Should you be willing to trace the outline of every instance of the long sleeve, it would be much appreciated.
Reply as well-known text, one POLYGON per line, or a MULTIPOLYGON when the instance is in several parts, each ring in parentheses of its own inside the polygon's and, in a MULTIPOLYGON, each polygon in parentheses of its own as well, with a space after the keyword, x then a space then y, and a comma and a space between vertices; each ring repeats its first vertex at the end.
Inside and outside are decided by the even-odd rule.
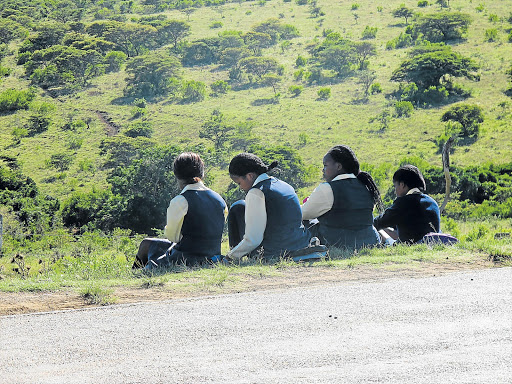
POLYGON ((396 228, 398 224, 400 224, 401 220, 404 215, 404 209, 403 211, 400 198, 397 198, 391 207, 387 208, 384 212, 373 220, 373 224, 376 229, 380 229, 388 227, 396 228))
POLYGON ((245 233, 241 242, 230 251, 228 252, 227 256, 234 259, 238 259, 256 249, 262 242, 267 222, 267 218, 265 201, 265 197, 262 191, 258 189, 251 189, 247 194, 245 200, 246 204, 245 211, 245 233))
POLYGON ((164 230, 164 236, 169 240, 175 242, 179 242, 182 236, 181 231, 183 223, 184 218, 188 211, 188 203, 185 197, 180 194, 172 199, 167 210, 167 223, 164 230))
POLYGON ((334 202, 334 197, 332 189, 328 183, 322 183, 313 191, 306 202, 302 206, 302 220, 308 220, 315 219, 329 211, 332 207, 334 202))

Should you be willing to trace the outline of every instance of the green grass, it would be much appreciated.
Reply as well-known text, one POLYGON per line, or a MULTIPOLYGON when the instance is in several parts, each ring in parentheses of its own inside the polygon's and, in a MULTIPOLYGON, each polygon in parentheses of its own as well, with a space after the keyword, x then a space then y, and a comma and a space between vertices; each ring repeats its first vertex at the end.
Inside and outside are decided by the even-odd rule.
MULTIPOLYGON (((282 17, 280 21, 296 26, 302 36, 292 40, 289 48, 283 52, 279 46, 267 49, 263 54, 273 56, 285 66, 284 79, 279 86, 280 104, 253 106, 255 100, 269 98, 274 94, 270 87, 232 91, 218 97, 208 97, 203 102, 188 104, 171 104, 164 100, 148 104, 148 118, 155 130, 154 137, 159 143, 178 144, 185 147, 207 140, 198 138, 199 127, 217 107, 237 121, 251 119, 257 123, 255 131, 265 144, 283 144, 299 148, 305 162, 320 168, 322 155, 332 144, 343 143, 353 147, 361 162, 377 165, 385 163, 394 167, 403 156, 418 155, 431 164, 441 166, 441 159, 433 140, 445 130, 439 118, 448 107, 415 110, 409 119, 393 119, 388 129, 381 133, 367 121, 393 103, 385 96, 398 86, 389 81, 392 71, 407 57, 408 49, 385 50, 386 42, 398 36, 405 28, 403 19, 392 18, 391 11, 403 3, 398 0, 380 3, 361 1, 356 11, 351 11, 351 2, 344 1, 319 3, 326 15, 319 18, 311 18, 308 7, 276 0, 271 0, 262 6, 255 2, 229 3, 223 6, 198 8, 190 17, 191 31, 188 41, 215 35, 221 30, 249 30, 250 26, 272 17, 282 17), (287 91, 288 87, 297 83, 293 80, 294 64, 298 55, 309 56, 306 50, 308 44, 322 37, 323 29, 331 29, 350 39, 359 41, 366 25, 379 28, 375 40, 378 55, 370 59, 370 69, 376 71, 378 83, 383 86, 383 94, 371 96, 368 103, 358 103, 361 93, 360 86, 352 78, 329 86, 333 95, 326 101, 317 101, 317 90, 325 85, 305 86, 301 96, 293 97, 287 91), (300 133, 306 133, 310 141, 304 146, 299 145, 300 133), (216 21, 222 21, 223 28, 212 30, 209 26, 216 21), (354 12, 359 16, 356 23, 354 12)), ((106 135, 104 126, 95 111, 104 111, 123 128, 130 124, 132 106, 113 103, 115 99, 122 97, 126 73, 120 72, 94 79, 90 87, 76 93, 53 100, 41 91, 39 98, 58 104, 50 129, 42 134, 22 139, 20 144, 12 147, 11 130, 24 125, 29 112, 23 111, 0 117, 2 153, 19 157, 23 172, 33 178, 43 191, 64 198, 74 190, 89 189, 93 186, 106 187, 105 174, 99 154, 99 144, 106 135), (69 150, 70 134, 60 129, 70 115, 92 119, 89 130, 73 134, 84 140, 80 148, 69 150), (69 151, 74 159, 69 170, 61 172, 45 165, 51 154, 69 151), (88 170, 80 169, 86 162, 88 170)), ((505 32, 511 27, 506 21, 495 24, 488 20, 489 14, 508 15, 509 10, 507 2, 491 2, 485 5, 485 12, 477 12, 475 4, 460 0, 450 2, 451 10, 469 13, 473 19, 467 40, 452 46, 454 50, 472 58, 482 65, 481 82, 461 81, 474 90, 474 96, 466 101, 483 106, 486 116, 481 136, 473 145, 456 149, 451 159, 453 165, 464 166, 479 163, 482 158, 497 163, 509 162, 509 144, 512 140, 510 117, 497 119, 503 112, 497 105, 511 100, 502 93, 509 83, 504 71, 511 65, 512 53, 505 32), (484 41, 485 30, 492 27, 499 30, 500 41, 491 43, 484 41)), ((185 68, 185 78, 197 80, 210 84, 217 80, 228 80, 228 73, 213 66, 185 68)), ((28 81, 22 78, 23 69, 15 65, 15 57, 9 56, 1 63, 15 69, 14 73, 0 83, 0 89, 27 87, 28 81)), ((225 177, 218 177, 212 187, 221 192, 226 190, 229 180, 225 177)), ((412 4, 413 10, 424 13, 434 13, 440 11, 437 5, 419 8, 412 4)), ((187 20, 187 16, 178 10, 164 13, 170 18, 187 20)))
POLYGON ((16 265, 11 262, 12 255, 4 253, 0 260, 0 292, 75 290, 91 300, 109 299, 113 289, 120 287, 144 289, 158 289, 177 292, 220 292, 227 287, 242 287, 248 279, 262 280, 280 276, 296 268, 321 268, 348 269, 356 268, 413 269, 420 268, 426 264, 457 265, 478 263, 499 266, 512 266, 512 220, 495 220, 459 222, 451 225, 459 234, 460 243, 454 246, 400 245, 396 246, 361 250, 354 252, 331 250, 329 258, 315 262, 296 263, 287 259, 265 261, 245 258, 238 262, 228 265, 217 264, 200 267, 188 267, 179 265, 167 270, 157 270, 152 273, 131 269, 138 242, 130 238, 130 245, 123 248, 119 239, 88 235, 66 250, 62 247, 52 252, 36 247, 24 255, 24 261, 32 267, 26 276, 12 270, 16 265))

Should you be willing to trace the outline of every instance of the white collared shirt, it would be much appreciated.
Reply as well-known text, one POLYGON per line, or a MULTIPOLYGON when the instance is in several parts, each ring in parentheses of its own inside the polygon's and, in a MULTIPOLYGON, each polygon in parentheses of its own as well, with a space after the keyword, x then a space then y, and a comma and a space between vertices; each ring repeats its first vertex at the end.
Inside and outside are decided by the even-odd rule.
MULTIPOLYGON (((238 259, 254 250, 261 244, 266 226, 267 220, 265 197, 263 192, 259 189, 255 188, 251 188, 247 193, 245 199, 246 206, 245 209, 245 233, 241 242, 228 252, 227 256, 234 259, 238 259)), ((270 178, 265 172, 256 178, 253 184, 253 186, 265 180, 270 178)))
MULTIPOLYGON (((302 216, 303 220, 310 220, 318 218, 330 210, 331 210, 334 203, 334 195, 331 186, 327 181, 318 185, 311 194, 306 202, 301 206, 302 210, 302 216)), ((357 178, 354 174, 350 173, 348 174, 342 174, 335 177, 332 181, 351 179, 357 178)))
POLYGON ((418 189, 420 188, 413 188, 409 190, 406 194, 406 195, 415 194, 419 194, 423 193, 418 189))
MULTIPOLYGON (((182 239, 181 231, 184 218, 188 211, 188 203, 186 199, 182 194, 189 190, 201 191, 210 190, 203 184, 202 180, 196 183, 186 185, 180 193, 171 200, 167 212, 167 224, 164 229, 164 235, 169 241, 178 242, 182 239)), ((224 212, 224 218, 227 218, 227 206, 224 212)))

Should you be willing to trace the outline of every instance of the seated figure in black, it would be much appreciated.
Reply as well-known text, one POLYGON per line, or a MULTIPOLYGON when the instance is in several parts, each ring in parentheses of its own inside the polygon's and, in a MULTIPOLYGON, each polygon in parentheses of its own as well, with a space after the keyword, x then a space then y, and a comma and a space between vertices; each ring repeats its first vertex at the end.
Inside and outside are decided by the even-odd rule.
POLYGON ((408 164, 401 167, 393 174, 393 183, 395 191, 397 197, 392 206, 386 209, 382 214, 375 218, 373 224, 379 230, 385 230, 387 234, 393 238, 406 243, 415 243, 422 240, 425 235, 433 232, 438 233, 440 229, 440 212, 439 207, 435 200, 425 193, 426 187, 423 175, 417 167, 408 164))
POLYGON ((173 170, 182 192, 172 199, 167 210, 167 223, 164 230, 164 234, 167 239, 146 238, 141 242, 133 268, 142 267, 149 269, 160 267, 167 267, 176 263, 183 263, 189 265, 205 262, 221 256, 221 243, 227 210, 226 204, 220 195, 205 186, 202 181, 204 174, 204 163, 197 153, 181 153, 174 161, 173 170))

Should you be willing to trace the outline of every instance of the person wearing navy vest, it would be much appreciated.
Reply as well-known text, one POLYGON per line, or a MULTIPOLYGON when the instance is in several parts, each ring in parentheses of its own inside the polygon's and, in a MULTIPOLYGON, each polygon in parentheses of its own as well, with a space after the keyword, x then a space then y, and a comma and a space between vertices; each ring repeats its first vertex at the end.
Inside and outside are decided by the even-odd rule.
POLYGON ((408 164, 399 168, 393 175, 393 183, 395 191, 397 197, 392 206, 388 208, 379 216, 374 219, 374 224, 377 229, 384 230, 393 238, 406 243, 414 243, 420 241, 428 233, 438 233, 440 230, 440 210, 437 202, 425 193, 426 185, 421 171, 415 166, 408 164), (398 233, 393 233, 390 229, 394 230, 398 233))
POLYGON ((247 192, 245 199, 234 203, 230 209, 228 216, 228 227, 229 241, 231 249, 226 256, 227 259, 238 259, 246 255, 252 255, 261 249, 265 258, 284 256, 291 252, 308 247, 311 236, 302 223, 302 218, 299 200, 292 186, 281 180, 266 174, 278 165, 274 161, 269 167, 256 155, 248 153, 242 153, 235 156, 230 162, 229 169, 230 177, 243 191, 247 192))
POLYGON ((302 219, 314 223, 309 229, 313 235, 318 237, 322 243, 330 247, 353 249, 358 249, 365 246, 372 246, 380 243, 380 238, 376 230, 373 226, 373 211, 375 203, 380 208, 382 204, 377 186, 371 176, 366 172, 360 171, 358 161, 352 149, 345 145, 338 145, 331 148, 323 158, 323 175, 326 181, 318 186, 307 199, 302 206, 302 219))
POLYGON ((204 174, 204 163, 197 153, 181 153, 174 161, 173 170, 182 192, 172 199, 167 210, 167 224, 164 230, 165 239, 146 238, 141 242, 134 267, 144 267, 148 269, 159 267, 167 267, 176 263, 182 263, 190 265, 207 261, 221 255, 221 243, 227 210, 226 204, 220 195, 205 186, 202 181, 204 174))

